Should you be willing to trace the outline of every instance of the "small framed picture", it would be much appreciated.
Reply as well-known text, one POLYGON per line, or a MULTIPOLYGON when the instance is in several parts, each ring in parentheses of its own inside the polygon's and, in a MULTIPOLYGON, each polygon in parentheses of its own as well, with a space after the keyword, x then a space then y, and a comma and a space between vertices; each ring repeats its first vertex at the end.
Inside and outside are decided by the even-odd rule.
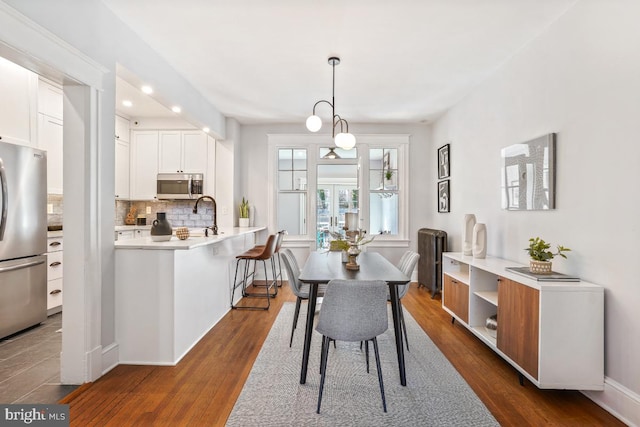
POLYGON ((450 144, 446 144, 439 148, 438 149, 437 153, 438 165, 438 179, 442 179, 450 177, 450 144))
POLYGON ((437 185, 438 187, 437 195, 438 193, 438 213, 445 213, 450 212, 450 180, 439 181, 437 185))

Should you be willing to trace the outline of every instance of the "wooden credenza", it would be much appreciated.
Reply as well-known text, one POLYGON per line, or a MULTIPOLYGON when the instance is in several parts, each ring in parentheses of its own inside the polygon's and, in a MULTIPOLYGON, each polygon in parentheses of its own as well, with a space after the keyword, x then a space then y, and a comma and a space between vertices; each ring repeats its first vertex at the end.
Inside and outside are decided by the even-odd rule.
POLYGON ((443 253, 443 309, 501 356, 538 387, 548 389, 604 390, 604 288, 588 282, 541 282, 508 271, 505 267, 516 267, 521 265, 507 260, 491 257, 477 259, 457 253, 443 253), (495 336, 485 327, 487 318, 497 313, 498 324, 495 336))

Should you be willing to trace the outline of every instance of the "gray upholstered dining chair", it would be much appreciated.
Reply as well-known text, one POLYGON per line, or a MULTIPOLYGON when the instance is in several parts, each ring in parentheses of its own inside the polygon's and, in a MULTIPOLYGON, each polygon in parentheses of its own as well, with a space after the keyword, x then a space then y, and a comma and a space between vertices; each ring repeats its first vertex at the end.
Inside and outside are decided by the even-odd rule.
POLYGON ((378 377, 384 412, 387 411, 377 338, 388 329, 387 298, 388 287, 387 283, 381 280, 332 280, 327 287, 320 312, 316 330, 323 335, 321 359, 321 379, 319 389, 317 411, 319 415, 326 374, 329 345, 330 341, 363 342, 373 341, 378 377))
MULTIPOLYGON (((396 266, 404 274, 410 278, 416 265, 417 265, 420 256, 417 252, 411 251, 406 251, 396 266)), ((400 317, 402 329, 404 336, 407 349, 409 351, 409 346, 407 332, 403 314, 402 299, 407 293, 410 286, 410 281, 407 284, 398 286, 398 295, 400 306, 400 317)), ((390 296, 388 293, 388 300, 390 300, 390 296)))
MULTIPOLYGON (((299 281, 300 269, 296 259, 291 250, 284 248, 286 249, 281 249, 280 254, 284 264, 287 275, 289 285, 296 298, 296 304, 290 339, 290 347, 292 346, 292 342, 298 319, 300 310, 301 302, 309 299, 309 285, 299 281)), ((326 288, 326 285, 320 285, 318 288, 318 297, 322 297, 326 288)))

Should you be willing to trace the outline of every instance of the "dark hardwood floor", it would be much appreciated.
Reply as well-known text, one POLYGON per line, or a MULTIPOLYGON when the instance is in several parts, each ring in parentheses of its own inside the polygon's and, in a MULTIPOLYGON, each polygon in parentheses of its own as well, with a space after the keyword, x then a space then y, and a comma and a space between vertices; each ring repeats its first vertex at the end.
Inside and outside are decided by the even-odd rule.
MULTIPOLYGON (((94 383, 83 385, 60 402, 70 404, 71 426, 126 426, 169 425, 216 426, 224 424, 240 392, 261 347, 283 303, 296 300, 285 284, 268 311, 231 310, 176 367, 139 366, 123 365, 117 367, 94 383)), ((402 303, 470 385, 500 423, 505 426, 624 426, 617 419, 576 391, 541 390, 525 380, 525 386, 519 386, 518 375, 515 370, 464 328, 457 324, 451 324, 451 317, 441 309, 439 297, 431 299, 429 292, 414 283, 402 303)))

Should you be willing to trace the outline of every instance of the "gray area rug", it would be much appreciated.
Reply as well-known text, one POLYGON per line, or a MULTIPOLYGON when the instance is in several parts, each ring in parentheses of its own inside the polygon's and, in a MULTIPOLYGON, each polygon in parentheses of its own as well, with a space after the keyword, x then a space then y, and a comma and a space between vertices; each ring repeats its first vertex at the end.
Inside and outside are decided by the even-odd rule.
POLYGON ((294 303, 285 303, 264 343, 250 374, 227 422, 227 426, 357 426, 498 426, 497 422, 477 396, 405 309, 405 318, 409 339, 410 351, 405 353, 407 387, 400 386, 391 312, 389 307, 389 330, 378 338, 388 413, 383 412, 372 345, 370 345, 370 373, 367 375, 365 356, 358 343, 337 342, 337 348, 330 347, 325 387, 320 415, 316 414, 316 410, 320 376, 319 367, 321 335, 314 330, 306 385, 299 384, 306 312, 306 302, 302 306, 300 316, 292 347, 288 346, 294 310, 294 303))

